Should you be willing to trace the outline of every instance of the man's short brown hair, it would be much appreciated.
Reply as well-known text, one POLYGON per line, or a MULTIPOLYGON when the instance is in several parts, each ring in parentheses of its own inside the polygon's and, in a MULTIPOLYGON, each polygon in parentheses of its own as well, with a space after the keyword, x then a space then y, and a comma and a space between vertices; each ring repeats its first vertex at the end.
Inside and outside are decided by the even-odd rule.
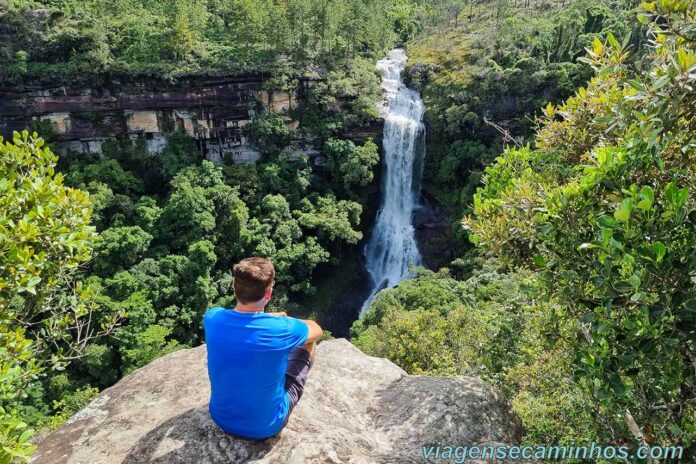
POLYGON ((233 267, 233 285, 234 293, 238 301, 244 304, 251 303, 261 300, 264 296, 268 288, 272 285, 275 275, 275 270, 271 261, 267 259, 259 257, 251 257, 242 260, 233 267))

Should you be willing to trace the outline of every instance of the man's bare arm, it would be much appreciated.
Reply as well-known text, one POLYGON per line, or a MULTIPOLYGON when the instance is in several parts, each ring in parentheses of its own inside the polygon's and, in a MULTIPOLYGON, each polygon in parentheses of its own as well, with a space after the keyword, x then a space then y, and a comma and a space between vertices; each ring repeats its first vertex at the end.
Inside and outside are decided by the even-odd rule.
POLYGON ((309 326, 309 334, 306 343, 311 343, 320 340, 323 334, 323 330, 318 323, 312 320, 308 320, 300 319, 309 326))

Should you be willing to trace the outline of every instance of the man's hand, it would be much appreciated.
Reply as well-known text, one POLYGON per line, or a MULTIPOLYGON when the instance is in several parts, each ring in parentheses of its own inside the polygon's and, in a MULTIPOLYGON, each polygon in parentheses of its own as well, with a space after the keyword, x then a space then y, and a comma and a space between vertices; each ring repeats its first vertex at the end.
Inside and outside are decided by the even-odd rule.
POLYGON ((287 317, 287 316, 286 312, 269 312, 271 313, 266 313, 272 316, 283 317, 287 317))

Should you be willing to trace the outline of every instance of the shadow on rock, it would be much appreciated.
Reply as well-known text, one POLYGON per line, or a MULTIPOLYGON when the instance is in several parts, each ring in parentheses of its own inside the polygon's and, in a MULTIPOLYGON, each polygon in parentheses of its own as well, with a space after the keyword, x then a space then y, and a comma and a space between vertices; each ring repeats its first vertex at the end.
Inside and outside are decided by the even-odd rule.
POLYGON ((225 463, 241 463, 262 458, 270 451, 279 440, 278 436, 264 441, 243 440, 227 434, 215 425, 211 420, 206 406, 192 409, 168 420, 139 439, 122 462, 124 464, 189 464, 194 462, 200 464, 225 463))

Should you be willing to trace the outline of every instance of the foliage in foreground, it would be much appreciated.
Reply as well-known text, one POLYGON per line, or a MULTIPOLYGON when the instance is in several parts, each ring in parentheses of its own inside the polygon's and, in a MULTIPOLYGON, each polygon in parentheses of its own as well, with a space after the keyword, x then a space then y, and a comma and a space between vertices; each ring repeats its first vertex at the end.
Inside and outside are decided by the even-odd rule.
POLYGON ((90 258, 96 234, 90 223, 91 203, 86 192, 64 186, 62 175, 55 172, 56 157, 35 134, 31 137, 26 133, 16 134, 11 142, 0 141, 0 266, 0 462, 7 463, 26 459, 34 447, 27 441, 32 433, 23 419, 25 406, 41 375, 63 369, 67 363, 82 356, 91 341, 113 330, 118 322, 118 314, 106 311, 95 302, 95 288, 76 279, 77 268, 90 258))
POLYGON ((474 197, 474 215, 464 221, 481 250, 497 256, 515 266, 531 266, 547 285, 543 295, 562 304, 554 316, 561 323, 573 322, 578 335, 575 378, 597 406, 594 415, 614 442, 630 436, 640 442, 693 446, 696 435, 696 346, 696 202, 696 147, 692 139, 696 131, 696 12, 691 1, 671 2, 645 3, 641 21, 649 24, 650 49, 636 69, 627 64, 629 52, 610 35, 605 45, 596 39, 587 58, 597 73, 588 85, 559 107, 548 106, 537 138, 539 149, 509 149, 485 172, 484 185, 474 197))

